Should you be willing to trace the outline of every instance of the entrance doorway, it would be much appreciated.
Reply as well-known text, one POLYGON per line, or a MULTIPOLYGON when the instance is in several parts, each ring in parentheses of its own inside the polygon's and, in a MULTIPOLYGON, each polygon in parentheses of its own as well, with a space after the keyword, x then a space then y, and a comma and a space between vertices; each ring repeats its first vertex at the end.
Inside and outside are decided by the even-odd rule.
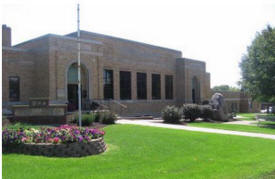
MULTIPOLYGON (((69 67, 67 75, 67 93, 68 107, 68 111, 73 111, 78 110, 78 72, 77 65, 78 64, 74 63, 69 67)), ((88 93, 87 95, 88 89, 88 81, 87 70, 83 67, 85 66, 81 65, 81 93, 82 95, 81 100, 82 108, 86 107, 85 106, 83 103, 84 102, 88 99, 88 93)))
POLYGON ((68 109, 69 111, 73 111, 78 109, 78 85, 76 84, 68 84, 68 102, 69 102, 68 106, 69 104, 68 109))

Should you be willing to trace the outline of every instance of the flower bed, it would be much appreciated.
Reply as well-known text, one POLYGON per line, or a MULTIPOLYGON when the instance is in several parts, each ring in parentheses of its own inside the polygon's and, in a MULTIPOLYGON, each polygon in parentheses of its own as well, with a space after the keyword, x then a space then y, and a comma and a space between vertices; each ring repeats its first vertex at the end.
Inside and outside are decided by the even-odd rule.
POLYGON ((11 130, 5 129, 2 133, 3 152, 14 152, 27 154, 38 155, 69 157, 77 157, 91 155, 101 153, 106 150, 106 146, 103 139, 104 133, 105 132, 98 129, 88 128, 80 128, 76 126, 65 125, 55 128, 41 128, 40 130, 32 129, 25 129, 11 130))

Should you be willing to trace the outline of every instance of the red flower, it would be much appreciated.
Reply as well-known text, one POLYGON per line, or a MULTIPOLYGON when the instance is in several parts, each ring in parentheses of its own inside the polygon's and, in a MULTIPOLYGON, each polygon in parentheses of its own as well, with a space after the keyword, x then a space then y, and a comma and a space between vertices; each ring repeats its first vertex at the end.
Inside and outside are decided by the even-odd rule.
POLYGON ((53 140, 53 143, 56 144, 58 143, 60 139, 57 137, 56 136, 53 140))

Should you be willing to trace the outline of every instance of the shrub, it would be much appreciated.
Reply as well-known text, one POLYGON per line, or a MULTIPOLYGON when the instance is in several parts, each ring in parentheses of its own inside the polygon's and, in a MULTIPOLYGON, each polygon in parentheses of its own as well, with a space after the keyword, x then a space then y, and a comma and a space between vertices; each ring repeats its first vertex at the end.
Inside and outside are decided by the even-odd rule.
POLYGON ((204 119, 205 120, 212 119, 213 117, 213 111, 210 105, 201 105, 200 107, 201 113, 200 117, 204 119))
POLYGON ((94 122, 100 122, 100 112, 95 112, 93 113, 95 117, 94 119, 94 122))
POLYGON ((4 145, 28 143, 55 143, 53 144, 62 143, 85 142, 85 143, 89 142, 93 139, 95 139, 101 137, 105 134, 105 132, 98 129, 88 128, 80 128, 76 126, 62 125, 62 126, 54 128, 45 128, 35 129, 31 128, 27 129, 23 129, 21 128, 16 130, 12 129, 7 129, 3 130, 2 135, 2 142, 4 145))
POLYGON ((179 123, 181 118, 181 114, 180 109, 174 106, 166 106, 162 112, 162 117, 165 123, 179 123))
POLYGON ((196 104, 184 104, 183 107, 183 114, 185 119, 189 119, 191 122, 195 121, 195 119, 199 118, 201 115, 201 111, 198 105, 196 104))
POLYGON ((209 101, 208 100, 204 100, 202 103, 202 105, 208 105, 209 103, 209 101))
POLYGON ((100 122, 103 124, 114 124, 117 119, 117 117, 114 113, 109 111, 105 111, 104 113, 103 111, 100 115, 100 122))
MULTIPOLYGON (((95 120, 95 114, 91 113, 93 114, 83 114, 82 117, 82 125, 84 126, 88 126, 92 125, 95 120)), ((79 119, 77 114, 72 122, 78 125, 79 123, 79 119)))

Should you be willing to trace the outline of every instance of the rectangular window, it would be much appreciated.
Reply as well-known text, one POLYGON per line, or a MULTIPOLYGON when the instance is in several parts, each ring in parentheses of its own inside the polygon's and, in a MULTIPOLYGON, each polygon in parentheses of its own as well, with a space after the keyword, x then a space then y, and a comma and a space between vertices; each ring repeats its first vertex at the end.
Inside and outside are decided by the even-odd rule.
POLYGON ((166 99, 173 99, 173 76, 171 75, 166 75, 165 78, 165 91, 166 99))
POLYGON ((147 88, 146 73, 137 73, 137 99, 147 99, 147 88))
POLYGON ((113 99, 113 70, 110 70, 104 69, 104 73, 103 75, 104 81, 103 79, 104 87, 104 97, 105 101, 107 99, 113 99))
POLYGON ((9 77, 9 97, 10 101, 19 101, 20 97, 20 81, 19 77, 15 76, 11 77, 9 77))
POLYGON ((160 76, 161 78, 160 74, 152 74, 152 99, 161 99, 161 80, 160 76))
POLYGON ((131 72, 124 71, 120 71, 120 99, 123 100, 131 99, 131 72))

